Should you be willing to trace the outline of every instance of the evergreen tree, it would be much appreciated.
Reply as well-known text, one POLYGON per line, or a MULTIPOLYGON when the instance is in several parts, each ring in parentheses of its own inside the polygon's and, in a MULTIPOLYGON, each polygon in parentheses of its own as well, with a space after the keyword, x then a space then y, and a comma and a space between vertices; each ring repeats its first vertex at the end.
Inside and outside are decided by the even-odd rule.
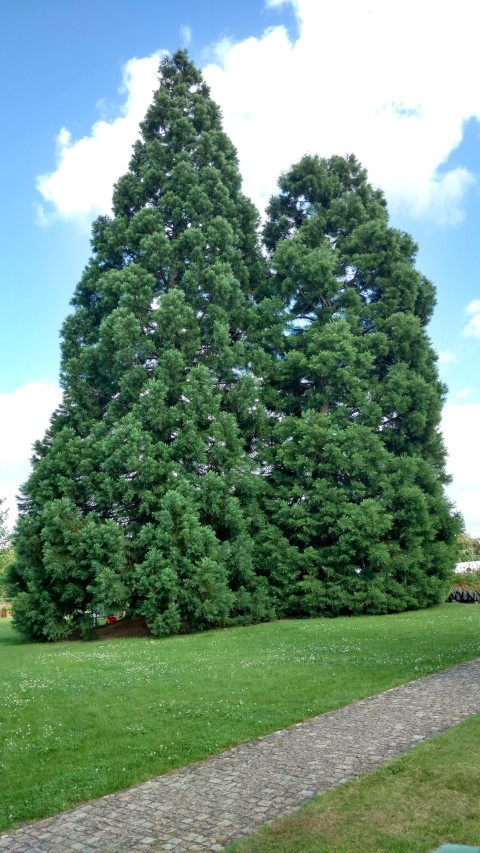
POLYGON ((76 289, 62 335, 61 379, 65 395, 43 440, 35 443, 32 474, 23 488, 15 537, 16 561, 7 574, 17 630, 31 639, 56 639, 89 622, 94 609, 142 614, 155 635, 282 616, 394 611, 437 603, 455 559, 458 524, 443 493, 446 460, 438 429, 443 393, 426 329, 434 304, 433 286, 414 269, 416 247, 409 236, 390 227, 383 194, 372 188, 355 158, 305 158, 280 180, 280 194, 271 201, 264 233, 268 258, 264 259, 257 240, 257 212, 241 192, 236 152, 221 128, 219 109, 184 51, 162 61, 160 84, 141 128, 128 171, 115 186, 112 217, 101 216, 93 225, 91 258, 76 289))
POLYGON ((124 609, 145 616, 153 632, 159 635, 185 629, 268 618, 273 609, 267 580, 255 570, 255 533, 263 525, 258 503, 258 452, 267 425, 255 372, 266 356, 252 342, 259 322, 252 295, 261 288, 266 267, 256 238, 257 212, 241 192, 236 152, 221 127, 220 113, 199 73, 182 51, 161 62, 161 79, 134 150, 128 173, 119 180, 113 194, 113 217, 102 216, 93 224, 93 254, 74 293, 73 312, 63 326, 61 379, 65 395, 45 438, 34 446, 33 471, 25 486, 16 536, 17 563, 10 579, 15 596, 15 625, 25 636, 53 639, 72 631, 95 607, 105 611, 124 609))
POLYGON ((459 525, 442 490, 446 482, 444 449, 438 428, 444 391, 437 374, 436 358, 425 331, 434 306, 434 288, 414 267, 416 247, 408 235, 390 227, 384 196, 368 184, 366 174, 354 157, 323 159, 306 156, 280 180, 280 194, 272 199, 264 232, 272 269, 265 296, 272 299, 281 295, 288 318, 287 333, 277 357, 275 451, 270 483, 269 515, 301 555, 302 576, 290 590, 289 611, 309 613, 383 612, 433 604, 443 595, 446 577, 455 559, 455 536, 459 525))

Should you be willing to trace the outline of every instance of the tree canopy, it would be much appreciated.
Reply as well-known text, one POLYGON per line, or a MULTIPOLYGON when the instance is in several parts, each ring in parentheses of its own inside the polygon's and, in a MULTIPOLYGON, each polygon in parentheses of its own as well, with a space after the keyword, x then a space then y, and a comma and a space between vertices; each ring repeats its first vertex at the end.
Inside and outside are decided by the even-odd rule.
POLYGON ((280 179, 280 194, 271 200, 264 232, 272 271, 268 283, 269 296, 283 299, 286 327, 282 357, 277 359, 275 381, 281 415, 274 427, 275 461, 270 478, 269 510, 273 520, 302 553, 302 576, 294 609, 303 612, 379 612, 431 604, 439 600, 453 557, 452 547, 458 522, 445 498, 445 452, 438 428, 445 390, 438 378, 435 355, 425 330, 434 306, 434 288, 414 267, 416 247, 408 235, 390 227, 383 194, 368 184, 367 176, 354 157, 305 157, 280 179))
POLYGON ((270 619, 276 616, 391 611, 437 603, 455 558, 456 519, 444 495, 444 451, 438 429, 443 394, 426 328, 434 303, 434 287, 414 269, 416 247, 409 236, 390 227, 383 193, 370 187, 366 174, 353 157, 305 158, 280 179, 280 192, 270 203, 261 247, 256 209, 243 194, 235 149, 222 129, 220 113, 198 71, 182 50, 161 62, 159 87, 143 122, 128 171, 114 187, 112 215, 99 217, 92 227, 92 256, 74 293, 72 313, 63 325, 61 379, 65 397, 44 438, 35 444, 32 474, 23 488, 15 539, 17 560, 9 575, 16 627, 26 636, 45 640, 64 636, 89 619, 92 609, 143 615, 154 634, 270 619))

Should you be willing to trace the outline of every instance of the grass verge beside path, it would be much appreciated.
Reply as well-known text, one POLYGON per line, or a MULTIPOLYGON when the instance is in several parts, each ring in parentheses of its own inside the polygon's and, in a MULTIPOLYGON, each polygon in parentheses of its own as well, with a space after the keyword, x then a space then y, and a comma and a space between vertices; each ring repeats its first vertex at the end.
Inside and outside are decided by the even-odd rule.
POLYGON ((479 795, 480 789, 480 716, 476 716, 408 751, 404 756, 390 761, 375 772, 345 784, 320 796, 290 817, 278 821, 254 836, 227 847, 229 853, 342 853, 428 853, 447 842, 478 847, 480 843, 479 795))
POLYGON ((16 639, 7 620, 0 620, 0 661, 2 680, 0 709, 0 830, 63 810, 73 804, 117 790, 259 736, 480 654, 480 606, 449 604, 431 610, 382 617, 294 620, 158 640, 148 638, 88 643, 29 644, 16 639))

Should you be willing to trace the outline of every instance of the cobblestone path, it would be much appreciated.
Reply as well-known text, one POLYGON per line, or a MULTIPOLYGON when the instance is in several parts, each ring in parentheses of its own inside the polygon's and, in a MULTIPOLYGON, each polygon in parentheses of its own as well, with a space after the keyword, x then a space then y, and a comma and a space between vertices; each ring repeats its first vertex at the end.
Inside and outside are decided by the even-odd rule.
POLYGON ((360 701, 229 750, 208 760, 151 780, 132 788, 94 801, 0 837, 0 850, 15 853, 119 853, 123 851, 221 851, 230 840, 252 833, 259 825, 291 812, 316 794, 358 775, 373 770, 384 760, 403 752, 420 741, 480 711, 480 658, 360 701))

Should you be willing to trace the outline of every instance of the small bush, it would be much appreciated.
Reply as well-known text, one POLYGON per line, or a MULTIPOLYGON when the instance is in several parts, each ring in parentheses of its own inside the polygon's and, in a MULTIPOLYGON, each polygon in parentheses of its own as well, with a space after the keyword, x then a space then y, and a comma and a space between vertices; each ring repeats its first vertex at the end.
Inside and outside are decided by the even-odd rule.
POLYGON ((472 570, 462 573, 463 574, 452 573, 450 580, 453 589, 463 589, 472 590, 480 594, 480 570, 472 570))

